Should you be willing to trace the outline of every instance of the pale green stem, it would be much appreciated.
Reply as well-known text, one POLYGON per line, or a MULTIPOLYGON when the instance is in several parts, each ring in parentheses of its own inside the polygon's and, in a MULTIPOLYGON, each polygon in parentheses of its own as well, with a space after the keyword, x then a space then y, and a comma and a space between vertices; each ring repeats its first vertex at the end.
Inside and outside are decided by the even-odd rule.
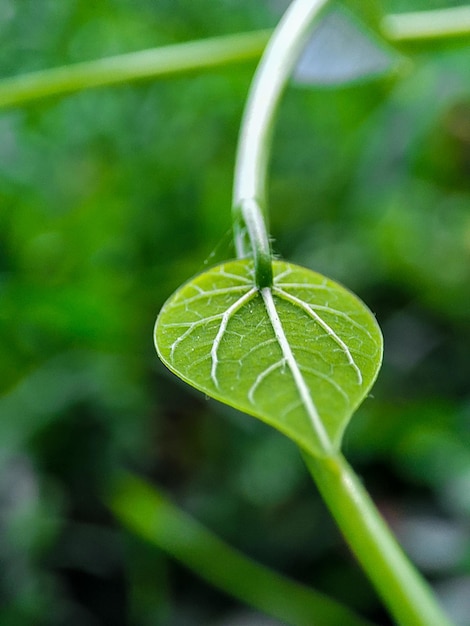
POLYGON ((55 68, 4 79, 0 81, 0 107, 15 106, 48 96, 60 95, 94 87, 124 83, 135 80, 170 76, 183 72, 220 66, 259 58, 271 34, 271 31, 256 31, 251 33, 245 33, 177 44, 55 68))
POLYGON ((207 581, 231 595, 286 624, 294 626, 371 626, 369 622, 328 597, 295 582, 246 557, 220 539, 187 514, 179 509, 157 490, 134 476, 128 474, 121 477, 116 483, 109 501, 110 507, 119 521, 134 533, 164 550, 207 581))
POLYGON ((342 532, 346 540, 388 608, 400 626, 451 626, 427 584, 405 555, 388 528, 359 479, 341 454, 328 458, 315 458, 304 453, 305 461, 324 499, 342 532))
POLYGON ((386 16, 382 22, 382 35, 392 43, 407 42, 411 43, 429 40, 450 39, 470 35, 470 6, 436 10, 413 12, 386 16))
POLYGON ((272 258, 264 212, 267 165, 274 116, 284 88, 301 51, 305 44, 313 24, 327 4, 329 0, 294 0, 287 10, 272 36, 257 69, 250 90, 241 127, 236 161, 233 197, 234 229, 236 250, 239 257, 244 257, 250 253, 254 255, 256 282, 259 289, 272 285, 272 258))

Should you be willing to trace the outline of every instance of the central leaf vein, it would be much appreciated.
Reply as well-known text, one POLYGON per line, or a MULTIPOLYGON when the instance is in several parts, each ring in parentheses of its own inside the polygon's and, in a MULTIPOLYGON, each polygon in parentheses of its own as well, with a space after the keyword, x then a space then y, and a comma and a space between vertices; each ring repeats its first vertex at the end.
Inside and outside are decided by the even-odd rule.
POLYGON ((260 291, 265 305, 268 317, 281 350, 283 357, 291 372, 303 405, 310 419, 313 428, 325 453, 332 453, 332 445, 310 393, 308 386, 302 374, 287 338, 276 308, 271 288, 265 288, 260 291))

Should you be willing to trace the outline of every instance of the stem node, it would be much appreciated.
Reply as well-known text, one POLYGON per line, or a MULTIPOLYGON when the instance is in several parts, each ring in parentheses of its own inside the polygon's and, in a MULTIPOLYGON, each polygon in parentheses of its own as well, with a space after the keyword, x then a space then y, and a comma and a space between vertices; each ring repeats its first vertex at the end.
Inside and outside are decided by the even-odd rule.
POLYGON ((272 257, 268 234, 260 205, 254 198, 240 201, 238 212, 247 231, 254 260, 256 285, 260 290, 267 287, 271 287, 273 283, 272 257))

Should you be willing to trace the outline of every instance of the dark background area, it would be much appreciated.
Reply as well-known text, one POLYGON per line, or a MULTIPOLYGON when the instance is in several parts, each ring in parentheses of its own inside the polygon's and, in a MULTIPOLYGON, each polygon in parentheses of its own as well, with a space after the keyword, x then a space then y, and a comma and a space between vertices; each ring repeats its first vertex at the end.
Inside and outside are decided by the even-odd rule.
MULTIPOLYGON (((295 446, 267 426, 209 400, 178 381, 157 361, 151 331, 162 303, 181 283, 209 265, 232 256, 230 206, 236 139, 255 62, 168 79, 94 90, 0 111, 0 586, 1 625, 135 626, 258 625, 269 623, 205 583, 163 553, 122 529, 105 504, 109 482, 121 468, 130 468, 165 490, 172 499, 233 545, 254 558, 343 601, 384 625, 389 623, 375 595, 346 548, 308 476, 295 446)), ((461 626, 470 625, 470 177, 470 44, 412 51, 413 64, 400 75, 336 86, 290 87, 283 101, 275 133, 270 181, 270 226, 276 254, 337 279, 357 293, 377 315, 385 336, 385 363, 372 395, 356 414, 345 436, 344 451, 408 552, 430 580, 461 626)), ((273 26, 284 3, 225 0, 111 0, 95 3, 78 0, 0 0, 0 73, 1 77, 187 40, 273 26)), ((380 3, 389 11, 408 11, 460 3, 397 1, 380 3)))

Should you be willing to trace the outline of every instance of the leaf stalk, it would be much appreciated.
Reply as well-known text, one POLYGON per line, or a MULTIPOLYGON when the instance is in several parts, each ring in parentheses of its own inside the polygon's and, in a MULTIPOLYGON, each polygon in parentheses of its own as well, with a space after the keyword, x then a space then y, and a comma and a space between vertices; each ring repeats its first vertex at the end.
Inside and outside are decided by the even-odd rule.
POLYGON ((354 471, 341 454, 326 458, 314 457, 304 453, 306 464, 318 488, 350 547, 388 608, 400 626, 453 626, 443 612, 430 588, 408 559, 395 539, 354 471))

